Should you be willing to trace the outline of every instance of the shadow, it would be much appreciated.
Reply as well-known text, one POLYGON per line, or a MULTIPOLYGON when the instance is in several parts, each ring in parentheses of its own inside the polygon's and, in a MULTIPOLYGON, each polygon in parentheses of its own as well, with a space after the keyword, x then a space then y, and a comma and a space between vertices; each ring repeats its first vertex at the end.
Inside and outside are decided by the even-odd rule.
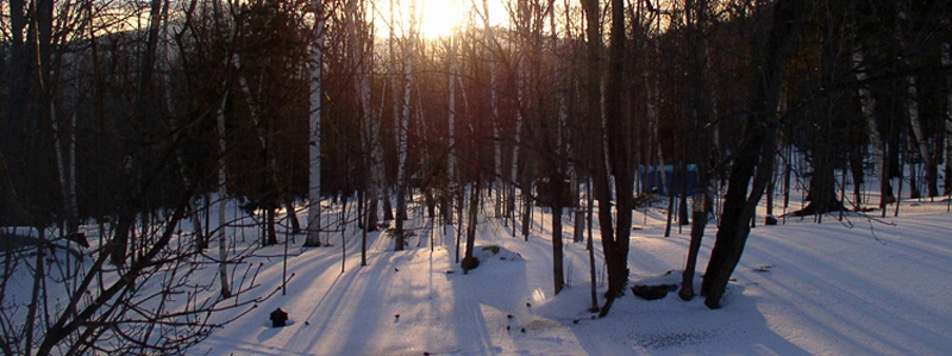
POLYGON ((755 354, 778 355, 805 355, 809 353, 773 331, 763 314, 758 308, 758 300, 744 296, 746 288, 742 285, 732 284, 729 288, 728 296, 732 303, 719 310, 710 310, 703 305, 703 300, 699 298, 689 302, 681 301, 674 292, 661 300, 649 301, 628 297, 617 299, 611 313, 606 318, 588 321, 602 325, 590 328, 587 322, 571 327, 582 347, 589 354, 612 355, 650 354, 755 354))
POLYGON ((952 331, 952 314, 946 306, 946 294, 931 285, 920 285, 918 281, 942 279, 952 273, 952 266, 948 265, 943 269, 917 248, 894 242, 884 246, 868 240, 846 239, 833 240, 833 236, 819 236, 806 230, 789 229, 784 238, 757 238, 749 247, 747 261, 777 265, 768 273, 749 273, 751 263, 743 263, 738 269, 743 277, 757 284, 763 295, 775 305, 795 305, 799 310, 790 311, 790 323, 801 323, 817 330, 812 337, 839 346, 844 353, 860 353, 941 354, 950 347, 946 336, 952 331), (826 239, 821 243, 811 244, 811 239, 826 239), (779 254, 770 251, 786 251, 779 254))
POLYGON ((466 354, 497 354, 503 351, 499 344, 511 343, 512 331, 531 317, 525 305, 527 277, 527 265, 530 261, 524 259, 528 254, 520 252, 520 247, 534 247, 539 240, 531 238, 528 244, 520 238, 511 238, 509 227, 501 229, 497 222, 493 220, 483 220, 478 226, 475 254, 479 256, 482 246, 494 245, 500 247, 500 253, 480 259, 479 267, 470 271, 465 275, 461 273, 457 264, 451 264, 458 273, 444 275, 452 290, 452 307, 447 316, 456 321, 452 323, 453 333, 458 343, 454 350, 432 350, 438 353, 448 352, 466 354), (505 231, 504 235, 497 232, 505 231))
POLYGON ((282 331, 291 327, 297 323, 293 320, 287 320, 285 327, 273 327, 271 321, 268 321, 262 324, 263 330, 258 333, 257 341, 260 343, 264 342, 272 338, 277 335, 282 331))

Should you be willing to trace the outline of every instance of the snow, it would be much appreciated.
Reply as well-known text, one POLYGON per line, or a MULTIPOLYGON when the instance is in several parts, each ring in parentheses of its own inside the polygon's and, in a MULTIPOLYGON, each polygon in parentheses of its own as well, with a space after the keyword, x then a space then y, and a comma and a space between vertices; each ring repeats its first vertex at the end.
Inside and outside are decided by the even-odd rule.
MULTIPOLYGON (((287 295, 278 294, 210 336, 190 352, 194 354, 279 355, 326 355, 515 354, 538 355, 591 354, 618 355, 643 354, 945 354, 952 350, 952 237, 948 232, 952 225, 946 202, 903 202, 901 216, 872 219, 849 213, 843 222, 828 214, 819 225, 811 219, 787 218, 784 225, 755 227, 719 310, 708 310, 699 297, 685 303, 673 293, 658 301, 641 300, 628 293, 617 301, 607 318, 592 319, 586 245, 570 243, 572 224, 566 219, 565 275, 569 287, 554 297, 552 287, 551 217, 539 207, 529 242, 517 236, 499 219, 481 216, 476 244, 481 266, 464 275, 455 259, 454 229, 436 230, 436 246, 429 246, 431 220, 417 217, 408 223, 417 236, 408 240, 408 251, 392 252, 394 241, 387 233, 368 233, 368 266, 360 266, 360 231, 351 226, 347 230, 345 271, 341 273, 340 231, 324 236, 336 246, 306 249, 300 236, 290 248, 287 295), (268 313, 279 307, 290 313, 289 326, 270 328, 268 313), (498 255, 478 248, 490 245, 499 246, 498 255)), ((679 283, 688 245, 688 227, 663 239, 664 217, 660 209, 637 210, 629 260, 632 283, 679 283)), ((263 293, 281 287, 282 261, 283 246, 271 246, 258 253, 268 256, 258 278, 263 293)), ((713 221, 705 237, 698 264, 697 290, 716 232, 713 221)), ((605 291, 603 261, 597 256, 599 293, 605 291)), ((226 321, 241 312, 216 316, 226 321)), ((596 228, 596 255, 601 255, 596 228)))

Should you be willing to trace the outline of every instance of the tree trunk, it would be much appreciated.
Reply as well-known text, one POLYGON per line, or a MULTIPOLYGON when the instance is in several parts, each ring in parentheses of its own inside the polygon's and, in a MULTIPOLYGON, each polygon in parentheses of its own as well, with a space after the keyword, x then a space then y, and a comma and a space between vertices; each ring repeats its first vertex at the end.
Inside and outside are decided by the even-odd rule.
POLYGON ((300 234, 301 230, 300 223, 297 217, 296 209, 294 205, 294 201, 290 197, 286 197, 284 201, 284 205, 286 210, 286 216, 290 222, 291 232, 293 234, 300 234))
POLYGON ((76 182, 75 175, 76 170, 75 153, 76 139, 75 135, 76 127, 76 114, 68 115, 72 118, 65 126, 60 123, 61 119, 53 104, 51 106, 50 122, 52 126, 54 146, 58 171, 58 175, 63 201, 63 235, 71 235, 77 233, 79 223, 76 196, 76 182))
MULTIPOLYGON (((683 155, 679 163, 680 179, 676 180, 679 185, 679 206, 677 210, 678 212, 678 225, 685 225, 689 224, 689 217, 687 200, 688 188, 688 169, 683 155)), ((681 233, 681 229, 679 226, 679 233, 681 233)), ((687 149, 686 144, 684 149, 687 149)))
MULTIPOLYGON (((865 157, 865 147, 855 147, 851 150, 850 157, 850 171, 853 182, 854 209, 861 212, 863 200, 862 188, 865 184, 863 161, 865 157)), ((844 202, 842 198, 840 202, 844 202)))
POLYGON ((266 208, 266 227, 267 229, 266 234, 267 238, 264 242, 265 246, 278 244, 276 229, 275 218, 275 208, 272 206, 266 208))
MULTIPOLYGON (((925 167, 925 177, 927 185, 928 196, 933 197, 938 196, 937 179, 937 166, 929 147, 928 137, 926 137, 920 117, 918 90, 917 81, 914 75, 905 75, 907 89, 906 96, 906 106, 908 117, 915 139, 918 144, 918 152, 925 167)), ((905 36, 908 31, 906 27, 908 21, 906 11, 900 10, 898 14, 900 26, 901 46, 902 44, 903 54, 902 58, 906 69, 911 69, 909 59, 913 54, 906 42, 905 36)), ((918 190, 915 183, 911 186, 918 190)))
MULTIPOLYGON (((490 104, 492 116, 492 134, 494 158, 493 163, 493 174, 495 182, 493 188, 495 196, 494 211, 496 218, 502 217, 503 211, 503 190, 502 151, 501 128, 498 98, 498 74, 496 58, 489 58, 490 92, 490 104)), ((490 19, 491 11, 487 0, 482 0, 483 31, 487 41, 492 48, 496 49, 496 41, 495 36, 490 19)), ((494 55, 491 50, 489 55, 494 55)))
MULTIPOLYGON (((164 108, 168 115, 169 129, 173 136, 173 142, 180 142, 180 132, 181 132, 172 102, 171 75, 171 56, 168 44, 170 43, 168 24, 168 10, 169 4, 167 0, 162 7, 162 17, 167 21, 162 25, 163 39, 164 73, 161 74, 163 87, 164 108)), ((200 251, 208 247, 208 236, 206 236, 199 214, 198 203, 199 196, 197 195, 188 201, 188 214, 193 226, 193 232, 195 236, 196 248, 200 251)), ((192 179, 189 175, 184 151, 180 144, 175 150, 176 163, 178 164, 178 169, 185 186, 189 188, 193 184, 192 179)))
MULTIPOLYGON (((889 187, 888 172, 886 168, 884 145, 878 126, 876 117, 877 109, 877 103, 870 90, 867 81, 870 79, 865 66, 865 55, 862 49, 856 46, 853 48, 852 59, 856 80, 861 84, 858 93, 861 106, 861 111, 865 119, 866 125, 866 133, 869 138, 872 148, 871 156, 873 157, 876 171, 876 176, 881 181, 880 188, 881 197, 880 208, 885 209, 886 204, 895 200, 891 193, 892 189, 889 187)), ((854 33, 854 37, 859 35, 854 33)))
MULTIPOLYGON (((515 132, 513 137, 514 143, 512 152, 510 184, 514 187, 510 189, 509 204, 509 214, 513 221, 513 231, 515 231, 515 186, 518 181, 519 171, 518 167, 522 137, 523 121, 523 90, 524 82, 523 63, 521 57, 517 62, 516 76, 517 96, 515 132)), ((523 198, 527 198, 526 185, 520 187, 523 198)), ((524 231, 524 238, 528 234, 524 231)))
POLYGON ((721 300, 730 278, 740 259, 750 230, 749 223, 771 176, 775 156, 777 119, 776 112, 782 79, 794 40, 798 37, 808 12, 808 0, 778 0, 774 6, 774 18, 765 46, 754 53, 760 57, 762 71, 758 73, 757 83, 750 101, 751 112, 748 117, 744 136, 736 153, 738 157, 745 157, 733 162, 720 225, 700 292, 706 296, 705 304, 712 309, 719 308, 721 300))
MULTIPOLYGON (((623 81, 626 34, 624 22, 624 0, 612 0, 611 17, 611 32, 606 90, 604 98, 605 114, 605 128, 608 150, 607 157, 611 164, 614 181, 617 220, 613 231, 603 229, 602 243, 606 261, 609 283, 606 302, 598 317, 603 317, 607 315, 615 299, 622 295, 628 280, 629 271, 627 265, 630 240, 632 219, 634 174, 631 168, 630 149, 631 122, 623 117, 623 81)), ((610 223, 610 200, 607 184, 599 191, 604 199, 600 199, 600 216, 607 217, 601 224, 610 223)), ((607 182, 607 168, 603 181, 607 182)))
MULTIPOLYGON (((453 196, 460 193, 460 204, 463 204, 462 196, 463 192, 457 192, 456 159, 455 144, 456 146, 456 87, 458 66, 456 56, 456 51, 457 43, 454 35, 449 41, 448 56, 448 129, 447 136, 448 140, 447 147, 447 186, 448 190, 446 202, 448 210, 452 216, 453 206, 453 196)), ((462 225, 462 220, 458 222, 462 225)), ((457 207, 462 209, 463 207, 457 207)))
MULTIPOLYGON (((608 153, 606 148, 607 132, 602 114, 601 93, 600 87, 601 77, 599 69, 601 42, 601 34, 600 7, 597 0, 586 0, 582 3, 585 14, 588 52, 588 82, 586 86, 588 99, 588 113, 589 119, 596 128, 596 135, 592 135, 592 144, 595 148, 594 155, 590 161, 594 195, 598 201, 598 217, 606 263, 610 264, 607 272, 614 278, 618 262, 616 253, 608 253, 615 250, 615 234, 612 213, 611 192, 609 187, 608 164, 608 153)), ((608 299, 602 310, 602 315, 606 314, 617 293, 622 290, 617 285, 617 279, 610 277, 610 285, 607 294, 608 299)))
POLYGON ((554 292, 556 296, 564 287, 563 241, 562 238, 562 207, 557 205, 552 207, 553 214, 552 219, 552 233, 553 255, 553 270, 554 292))
POLYGON ((321 180, 321 125, 323 82, 322 68, 323 60, 323 50, 326 20, 324 10, 324 2, 320 0, 313 0, 312 5, 316 19, 313 29, 314 42, 310 43, 308 67, 310 80, 309 85, 310 90, 309 101, 309 143, 308 148, 309 172, 307 222, 307 235, 303 246, 321 246, 321 180))
POLYGON ((367 233, 368 229, 367 226, 369 218, 368 215, 368 205, 366 197, 367 194, 364 187, 358 194, 358 220, 363 226, 361 229, 361 266, 367 266, 367 233))
MULTIPOLYGON (((33 342, 34 330, 39 328, 35 327, 39 322, 37 312, 46 308, 41 308, 40 304, 45 302, 45 300, 41 302, 41 294, 45 294, 41 289, 41 285, 45 285, 44 279, 46 278, 44 270, 45 256, 46 247, 47 242, 44 227, 38 225, 36 228, 39 234, 36 247, 36 256, 34 264, 33 282, 30 301, 24 326, 25 340, 25 347, 26 355, 29 356, 34 347, 33 342)), ((45 321, 49 323, 50 319, 45 321)))
POLYGON ((228 282, 226 260, 226 218, 227 196, 227 178, 226 174, 227 170, 226 161, 227 141, 225 133, 225 119, 224 115, 229 91, 225 90, 222 96, 220 107, 218 107, 216 124, 218 139, 218 173, 217 177, 218 197, 218 212, 219 262, 219 275, 221 286, 221 294, 224 299, 232 296, 228 282))
MULTIPOLYGON (((675 196, 670 188, 667 192, 668 196, 668 200, 666 218, 665 228, 664 232, 663 237, 670 237, 671 230, 674 213, 674 206, 675 196)), ((664 174, 664 172, 661 173, 664 174)))
POLYGON ((919 188, 920 181, 918 177, 918 165, 913 158, 909 157, 910 154, 917 154, 913 138, 911 135, 907 135, 906 140, 907 148, 903 157, 903 162, 908 163, 909 175, 910 199, 918 199, 922 197, 919 188))
MULTIPOLYGON (((707 79, 707 72, 711 72, 711 64, 708 58, 708 43, 704 34, 707 22, 707 2, 702 1, 686 3, 687 10, 695 15, 696 22, 692 28, 692 46, 695 62, 693 66, 693 75, 696 81, 691 91, 695 107, 693 121, 693 150, 685 152, 696 158, 696 172, 697 176, 692 204, 691 235, 687 259, 678 296, 686 301, 694 298, 694 281, 698 256, 709 215, 713 206, 711 192, 709 164, 717 155, 717 150, 710 150, 714 143, 713 136, 707 128, 711 126, 717 127, 716 102, 713 96, 713 87, 707 79)), ((685 188, 681 194, 687 194, 685 188)))
MULTIPOLYGON (((946 73, 946 93, 945 132, 945 182, 944 195, 952 195, 952 73, 946 73)), ((952 67, 952 42, 947 41, 942 44, 941 53, 941 62, 943 67, 947 68, 952 67)), ((948 26, 950 22, 947 18, 942 24, 948 26)))
MULTIPOLYGON (((415 0, 411 5, 411 20, 407 46, 404 50, 403 87, 402 109, 397 130, 397 150, 398 158, 397 189, 396 243, 395 250, 400 252, 405 246, 405 240, 404 221, 407 217, 406 206, 407 184, 407 166, 408 144, 408 135, 411 105, 411 91, 413 68, 416 15, 415 10, 415 0)), ((396 100, 397 91, 393 93, 396 100)))
MULTIPOLYGON (((821 111, 813 115, 812 128, 811 164, 813 169, 808 196, 810 202, 807 207, 794 214, 798 216, 817 215, 817 221, 822 221, 822 214, 843 209, 842 203, 836 198, 835 165, 833 154, 833 141, 834 119, 841 114, 840 108, 842 104, 838 99, 839 95, 828 95, 823 98, 821 111)), ((822 49, 820 61, 820 81, 825 86, 832 86, 837 80, 836 66, 839 61, 837 57, 842 43, 840 33, 829 23, 822 36, 822 49)), ((838 10, 828 8, 827 21, 834 22, 840 15, 838 10)))
MULTIPOLYGON (((468 210, 466 234, 466 243, 464 255, 464 272, 468 271, 470 268, 467 267, 465 261, 475 259, 474 255, 476 231, 478 220, 478 215, 480 200, 479 200, 481 185, 481 179, 476 179, 470 192, 470 205, 468 210)), ((460 224, 462 224, 462 218, 460 218, 460 224)))
POLYGON ((366 151, 367 165, 369 170, 366 196, 367 204, 365 226, 370 232, 378 229, 377 225, 378 203, 382 194, 383 155, 380 140, 380 122, 375 117, 372 107, 372 91, 369 71, 372 66, 372 47, 366 43, 368 39, 361 37, 358 30, 364 20, 361 2, 357 0, 349 0, 345 7, 348 24, 348 33, 350 40, 354 73, 354 87, 357 97, 362 125, 361 137, 362 145, 366 151))
MULTIPOLYGON (((693 283, 699 251, 710 211, 709 207, 712 206, 710 193, 707 188, 694 194, 691 234, 688 255, 685 268, 682 274, 681 288, 679 291, 679 297, 686 301, 693 299, 694 293, 694 287, 693 283)), ((704 187, 708 186, 705 183, 704 187)))

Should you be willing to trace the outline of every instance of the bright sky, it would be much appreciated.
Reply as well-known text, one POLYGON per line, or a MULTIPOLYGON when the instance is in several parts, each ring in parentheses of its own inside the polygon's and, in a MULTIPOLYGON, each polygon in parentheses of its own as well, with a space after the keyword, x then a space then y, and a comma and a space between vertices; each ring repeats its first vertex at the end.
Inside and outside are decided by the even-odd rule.
MULTIPOLYGON (((429 39, 448 36, 458 29, 466 26, 470 21, 470 11, 475 4, 482 13, 483 0, 392 0, 396 11, 393 15, 396 23, 396 34, 401 36, 404 31, 409 31, 412 9, 414 4, 416 15, 420 19, 417 25, 417 30, 421 37, 429 39)), ((508 15, 503 4, 498 0, 487 0, 490 11, 490 20, 493 25, 500 25, 508 23, 508 15)), ((378 20, 384 23, 389 22, 390 10, 390 0, 377 0, 378 20)), ((476 25, 482 27, 482 18, 474 15, 476 25)))

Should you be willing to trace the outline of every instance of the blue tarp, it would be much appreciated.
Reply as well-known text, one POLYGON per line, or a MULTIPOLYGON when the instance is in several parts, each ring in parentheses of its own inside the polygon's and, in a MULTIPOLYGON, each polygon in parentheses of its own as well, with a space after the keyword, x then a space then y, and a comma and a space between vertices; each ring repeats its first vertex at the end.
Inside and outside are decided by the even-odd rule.
MULTIPOLYGON (((671 165, 665 165, 660 171, 657 166, 639 166, 639 179, 641 180, 644 191, 667 195, 672 194, 678 196, 682 187, 681 178, 674 182, 674 167, 671 165), (661 174, 665 174, 663 180, 661 174)), ((697 177, 697 166, 694 164, 687 164, 687 189, 688 194, 694 194, 697 177)))

